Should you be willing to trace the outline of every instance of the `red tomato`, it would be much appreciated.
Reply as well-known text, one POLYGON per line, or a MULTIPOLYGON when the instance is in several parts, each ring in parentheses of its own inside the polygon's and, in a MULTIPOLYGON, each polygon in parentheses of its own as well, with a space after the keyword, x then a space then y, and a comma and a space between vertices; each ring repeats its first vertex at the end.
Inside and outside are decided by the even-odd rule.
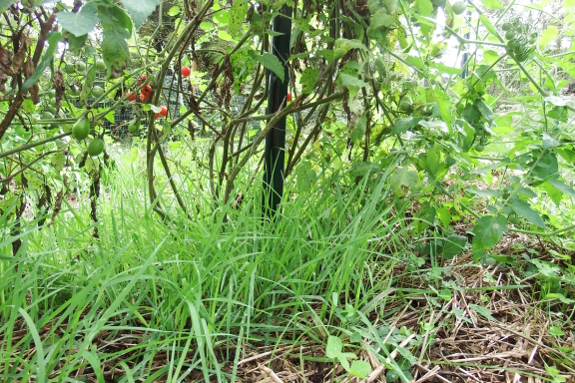
POLYGON ((183 77, 187 77, 190 76, 191 72, 190 68, 186 66, 185 66, 181 68, 181 73, 183 77))
POLYGON ((141 81, 145 81, 147 78, 146 74, 142 74, 140 78, 141 78, 141 81))
POLYGON ((147 95, 149 97, 150 93, 151 95, 152 89, 150 85, 147 85, 141 89, 141 93, 147 95))
POLYGON ((159 116, 159 113, 156 113, 154 119, 157 120, 159 116))
POLYGON ((291 101, 291 95, 288 91, 287 96, 287 101, 291 101))
POLYGON ((141 94, 140 97, 140 101, 143 102, 147 102, 149 98, 149 94, 141 94))
POLYGON ((161 106, 161 109, 160 114, 162 117, 166 117, 167 115, 167 108, 165 106, 161 106))
POLYGON ((136 94, 136 93, 127 92, 126 95, 127 100, 130 102, 135 101, 137 97, 136 94))

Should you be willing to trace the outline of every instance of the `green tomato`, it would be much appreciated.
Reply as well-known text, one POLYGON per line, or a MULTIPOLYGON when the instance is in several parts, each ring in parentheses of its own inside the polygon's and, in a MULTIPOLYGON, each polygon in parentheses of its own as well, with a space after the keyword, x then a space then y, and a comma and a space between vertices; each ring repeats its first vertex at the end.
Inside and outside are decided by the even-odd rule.
POLYGON ((512 26, 509 22, 505 22, 501 27, 501 28, 503 31, 507 31, 511 30, 512 26))
POLYGON ((72 97, 78 97, 80 95, 81 91, 79 88, 74 87, 69 89, 69 92, 72 97))
POLYGON ((96 61, 96 66, 97 70, 102 71, 106 70, 106 65, 104 61, 105 60, 99 59, 97 60, 96 61))
POLYGON ((103 140, 99 138, 94 138, 90 143, 87 150, 89 155, 92 157, 98 156, 99 155, 103 152, 104 148, 104 142, 103 140))
POLYGON ((513 31, 507 31, 505 34, 505 39, 509 40, 513 40, 514 39, 516 35, 515 34, 513 31))
POLYGON ((520 42, 518 40, 514 39, 507 41, 507 47, 511 50, 513 50, 520 46, 520 42))
POLYGON ((528 56, 526 53, 520 53, 514 57, 517 62, 521 63, 527 60, 528 56))
POLYGON ((410 102, 407 100, 402 100, 399 104, 399 111, 407 113, 408 112, 411 110, 412 106, 411 102, 410 102))
POLYGON ((86 70, 86 64, 80 61, 79 61, 75 63, 75 67, 76 71, 80 73, 84 73, 86 70))
POLYGON ((75 123, 72 129, 72 136, 76 139, 78 140, 82 140, 89 136, 90 130, 90 124, 88 120, 84 118, 82 118, 75 123))
POLYGON ((103 88, 99 86, 95 86, 92 90, 92 94, 95 98, 99 98, 100 97, 104 94, 104 90, 103 88))
POLYGON ((512 213, 514 214, 510 214, 508 218, 508 221, 513 224, 516 225, 520 224, 521 222, 519 218, 516 214, 512 213))
POLYGON ((140 123, 138 119, 135 119, 131 121, 128 127, 129 132, 134 135, 138 133, 140 128, 140 123))
POLYGON ((462 1, 458 1, 452 5, 452 9, 454 14, 459 15, 465 12, 466 8, 467 8, 465 3, 462 1))
POLYGON ((54 115, 49 111, 45 111, 42 116, 42 119, 48 119, 46 120, 54 119, 54 115))
POLYGON ((68 74, 72 74, 76 73, 76 69, 74 65, 69 65, 69 64, 65 66, 65 72, 68 74))
POLYGON ((481 144, 479 144, 475 146, 475 150, 478 152, 482 152, 484 150, 485 146, 481 144))

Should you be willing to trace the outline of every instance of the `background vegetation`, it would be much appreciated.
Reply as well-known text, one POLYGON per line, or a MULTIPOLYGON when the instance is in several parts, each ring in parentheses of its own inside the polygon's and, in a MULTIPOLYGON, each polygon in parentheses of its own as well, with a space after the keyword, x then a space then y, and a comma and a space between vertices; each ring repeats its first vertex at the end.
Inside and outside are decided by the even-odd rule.
POLYGON ((30 0, 0 2, 0 380, 9 381, 296 381, 494 381, 535 378, 556 383, 570 379, 575 367, 572 341, 575 154, 573 118, 575 6, 574 0, 530 2, 488 0, 459 2, 421 0, 317 1, 217 1, 99 0, 45 3, 30 0), (285 117, 287 138, 283 170, 286 184, 281 208, 273 219, 264 218, 266 186, 262 180, 264 139, 285 117), (285 17, 286 6, 292 9, 289 59, 283 63, 273 52, 273 19, 285 17), (268 99, 274 75, 289 85, 279 110, 270 112, 268 99))

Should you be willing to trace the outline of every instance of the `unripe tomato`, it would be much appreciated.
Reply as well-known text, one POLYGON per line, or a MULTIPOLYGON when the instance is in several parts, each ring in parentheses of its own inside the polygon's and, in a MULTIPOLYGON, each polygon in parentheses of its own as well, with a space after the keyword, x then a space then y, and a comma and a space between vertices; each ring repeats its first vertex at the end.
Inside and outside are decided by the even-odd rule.
POLYGON ((89 135, 90 131, 90 124, 88 120, 86 119, 79 119, 74 125, 72 129, 72 135, 75 139, 79 140, 83 140, 84 139, 89 135))
POLYGON ((76 71, 80 73, 84 73, 86 71, 86 67, 85 63, 79 61, 75 63, 75 67, 76 71))
POLYGON ((92 90, 92 95, 96 98, 98 98, 102 96, 105 92, 103 88, 99 86, 95 86, 92 90))
POLYGON ((140 123, 138 119, 135 119, 129 124, 128 129, 131 134, 137 134, 140 128, 140 123))
POLYGON ((166 117, 167 115, 167 108, 165 106, 161 106, 160 109, 161 109, 160 114, 162 117, 166 117))
POLYGON ((181 73, 183 77, 187 77, 190 76, 191 72, 190 68, 186 66, 185 66, 181 68, 181 73))
POLYGON ((466 5, 463 1, 459 1, 452 5, 452 9, 454 14, 459 15, 466 11, 466 5))
POLYGON ((105 60, 99 59, 95 62, 97 70, 102 71, 106 70, 106 65, 104 61, 105 60))
POLYGON ((99 138, 94 138, 90 143, 87 150, 89 155, 92 157, 98 156, 99 155, 103 152, 104 148, 104 144, 103 140, 99 138))

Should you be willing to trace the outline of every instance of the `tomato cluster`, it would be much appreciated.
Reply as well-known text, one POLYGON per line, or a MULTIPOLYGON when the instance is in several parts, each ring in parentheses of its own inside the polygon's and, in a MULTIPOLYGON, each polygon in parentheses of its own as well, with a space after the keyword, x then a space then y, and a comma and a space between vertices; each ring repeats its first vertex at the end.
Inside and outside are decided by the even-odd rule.
MULTIPOLYGON (((139 100, 143 103, 147 103, 152 93, 152 88, 149 84, 145 84, 140 90, 139 100)), ((128 91, 125 96, 128 102, 135 102, 137 99, 137 93, 133 91, 128 91)), ((160 112, 155 114, 155 120, 160 116, 165 117, 167 116, 167 109, 164 105, 160 107, 160 112)), ((146 74, 142 74, 140 78, 137 82, 137 85, 143 85, 147 79, 146 74)), ((184 69, 188 67, 184 67, 182 70, 182 74, 184 74, 184 69)), ((133 130, 136 131, 136 129, 134 126, 133 130)))
POLYGON ((505 38, 507 41, 507 53, 518 62, 524 62, 533 52, 537 41, 538 33, 533 30, 531 25, 523 22, 518 18, 516 17, 502 24, 501 28, 505 33, 505 38))

